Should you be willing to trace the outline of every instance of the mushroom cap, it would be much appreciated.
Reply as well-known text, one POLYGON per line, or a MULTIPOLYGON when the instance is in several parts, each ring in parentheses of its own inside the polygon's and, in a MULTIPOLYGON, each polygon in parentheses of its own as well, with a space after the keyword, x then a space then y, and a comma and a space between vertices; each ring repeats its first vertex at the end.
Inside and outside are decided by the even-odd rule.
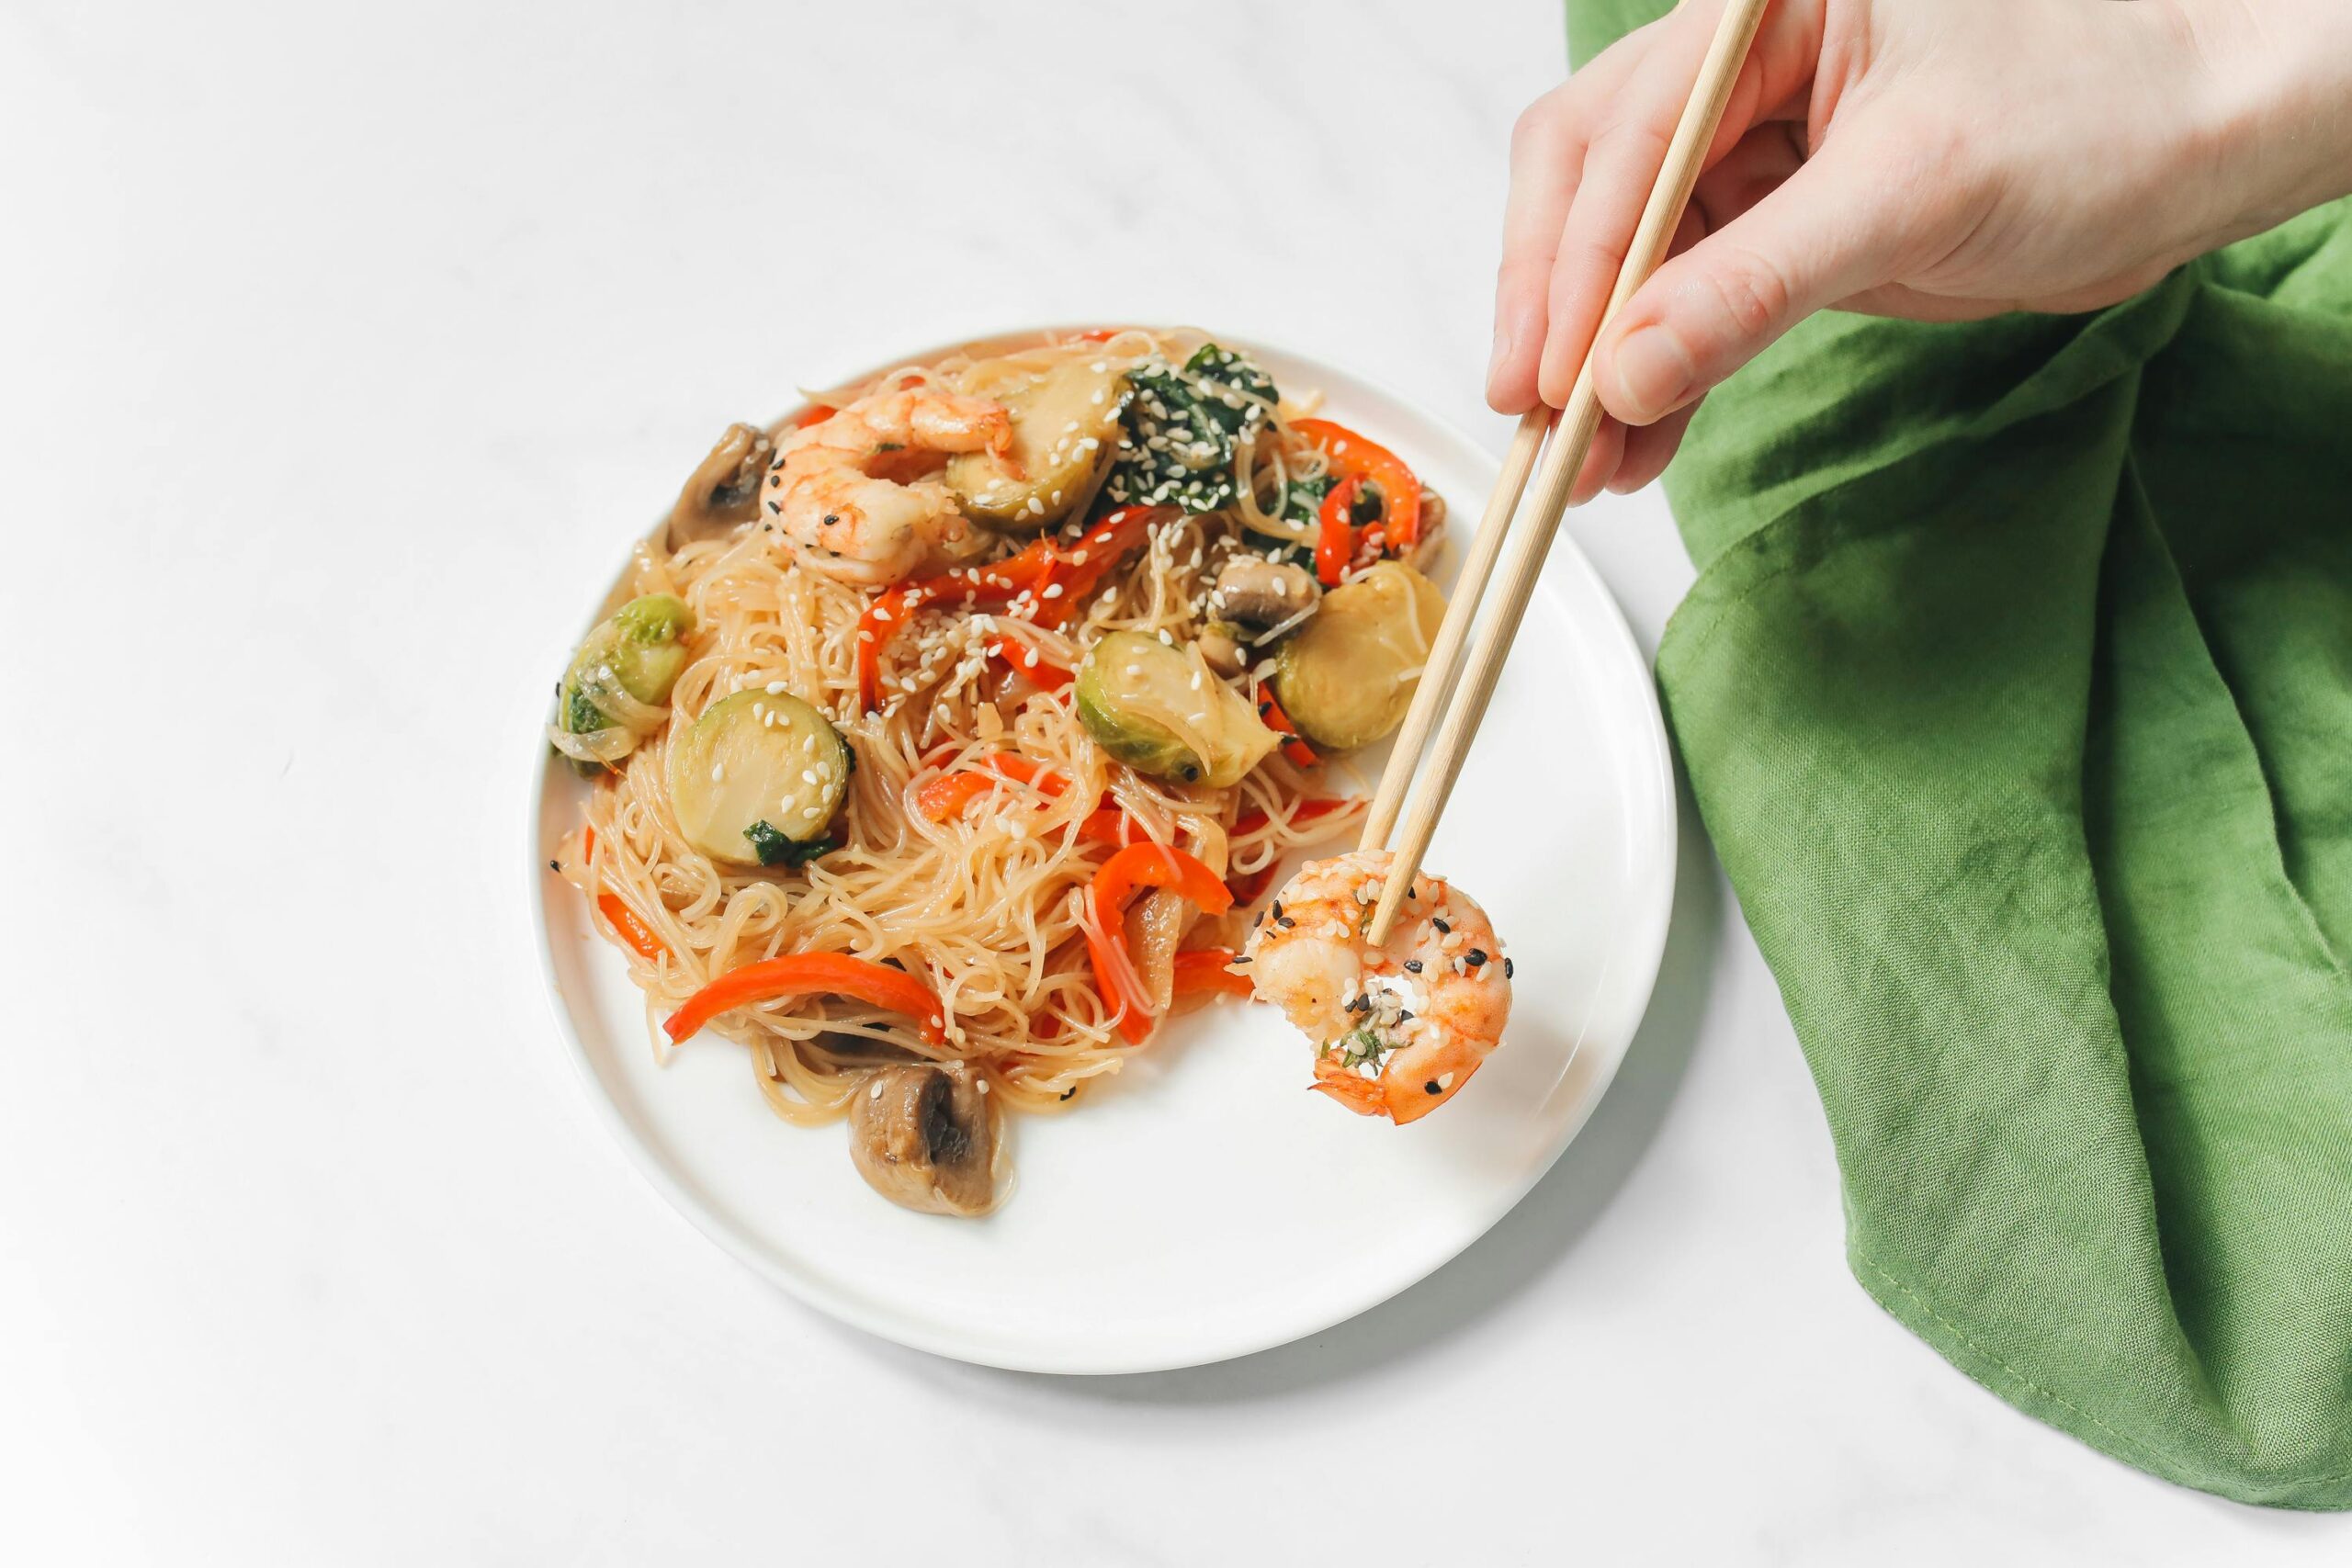
POLYGON ((893 1203, 922 1213, 971 1216, 988 1212, 995 1199, 994 1167, 999 1139, 994 1108, 968 1064, 927 1062, 879 1068, 853 1097, 849 1132, 853 1161, 869 1185, 893 1203))
POLYGON ((708 536, 753 519, 758 513, 759 487, 774 452, 774 441, 765 430, 740 423, 729 426, 685 482, 667 521, 670 539, 673 547, 708 536))
POLYGON ((1322 592, 1314 576, 1296 565, 1269 560, 1260 555, 1246 552, 1231 557, 1221 569, 1215 583, 1216 601, 1227 619, 1261 627, 1279 626, 1314 606, 1322 592))

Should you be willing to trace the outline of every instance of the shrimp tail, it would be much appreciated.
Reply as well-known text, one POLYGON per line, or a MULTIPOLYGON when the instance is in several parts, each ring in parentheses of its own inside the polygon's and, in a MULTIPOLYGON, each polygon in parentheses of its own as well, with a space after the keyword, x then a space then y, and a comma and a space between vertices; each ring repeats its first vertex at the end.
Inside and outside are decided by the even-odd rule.
POLYGON ((1381 1080, 1366 1078, 1326 1058, 1317 1062, 1312 1089, 1324 1093, 1356 1113, 1368 1116, 1389 1115, 1388 1097, 1381 1080))

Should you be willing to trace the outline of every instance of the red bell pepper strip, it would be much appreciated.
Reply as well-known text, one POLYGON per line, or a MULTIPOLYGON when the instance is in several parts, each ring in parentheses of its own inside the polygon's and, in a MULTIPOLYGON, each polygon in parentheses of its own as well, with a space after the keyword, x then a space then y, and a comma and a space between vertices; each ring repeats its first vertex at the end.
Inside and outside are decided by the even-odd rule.
POLYGON ((1067 791, 1069 781, 1065 775, 1035 760, 1016 752, 1004 751, 995 753, 985 759, 981 765, 1001 775, 1035 787, 1049 797, 1057 797, 1067 791))
POLYGON ((1319 531, 1315 554, 1317 580, 1327 587, 1338 585, 1353 558, 1356 536, 1351 519, 1351 507, 1361 482, 1351 475, 1340 480, 1324 497, 1318 512, 1319 531))
POLYGON ((1229 966, 1238 955, 1233 949, 1218 947, 1179 952, 1174 957, 1172 967, 1172 992, 1179 996, 1204 991, 1247 997, 1251 994, 1252 985, 1247 976, 1235 973, 1229 966))
POLYGON ((814 953, 786 955, 744 965, 723 975, 695 993, 662 1026, 673 1043, 683 1043, 718 1015, 745 1004, 786 997, 821 993, 843 996, 914 1017, 924 1039, 934 1045, 944 1042, 944 1015, 938 996, 926 985, 899 968, 845 954, 814 953))
POLYGON ((1212 916, 1224 915, 1231 907, 1231 896, 1225 885, 1202 861, 1185 852, 1152 842, 1132 845, 1108 859, 1092 878, 1092 890, 1098 911, 1107 919, 1123 912, 1127 898, 1144 886, 1171 889, 1212 916))
POLYGON ((1385 533, 1389 541, 1398 549, 1410 548, 1419 538, 1420 485, 1412 469, 1392 452, 1340 424, 1321 418, 1290 421, 1289 428, 1308 439, 1325 455, 1334 473, 1377 486, 1384 502, 1385 533))
POLYGON ((1116 807, 1102 807, 1080 821, 1078 830, 1080 840, 1113 847, 1123 847, 1148 840, 1138 824, 1123 810, 1116 807))
MULTIPOLYGON (((657 961, 668 954, 668 948, 618 896, 606 889, 599 889, 594 900, 596 908, 614 928, 626 944, 649 961, 657 961)), ((582 826, 580 862, 583 869, 592 863, 595 841, 594 826, 582 826)))
POLYGON ((1320 759, 1310 745, 1302 738, 1269 689, 1261 685, 1257 707, 1261 717, 1271 728, 1285 738, 1282 743, 1282 750, 1285 757, 1299 767, 1319 766, 1320 759))
POLYGON ((609 891, 600 892, 596 899, 596 907, 629 947, 648 961, 658 961, 668 954, 668 948, 618 896, 609 891))
POLYGON ((1012 637, 1000 637, 988 646, 987 652, 1007 672, 1023 676, 1042 691, 1057 692, 1075 680, 1075 671, 1046 659, 1038 649, 1012 637))
MULTIPOLYGON (((1000 777, 1032 785, 1051 799, 1065 794, 1070 782, 1065 774, 1016 752, 997 752, 982 760, 978 768, 958 771, 929 781, 916 791, 916 807, 932 821, 944 821, 960 815, 974 800, 993 791, 1000 777)), ((1094 810, 1078 822, 1078 836, 1082 840, 1117 849, 1146 839, 1141 828, 1120 807, 1107 807, 1094 810)))
POLYGON ((1058 629, 1099 586, 1102 579, 1130 553, 1147 541, 1151 525, 1178 514, 1172 507, 1124 506, 1106 514, 1050 566, 1039 586, 1038 604, 1031 618, 1039 625, 1058 629))
MULTIPOLYGON (((1037 625, 1056 629, 1123 556, 1143 541, 1152 522, 1175 513, 1169 508, 1123 507, 1108 514, 1065 554, 1048 538, 1039 538, 1006 560, 903 584, 878 595, 861 617, 857 631, 857 668, 861 706, 869 712, 879 706, 882 657, 890 640, 916 609, 934 602, 1001 609, 1009 606, 1037 625)), ((1023 664, 1023 671, 1036 679, 1051 667, 1040 660, 1035 670, 1023 664)), ((1038 683, 1051 689, 1065 682, 1046 675, 1038 683)), ((990 650, 1003 652, 1002 643, 990 650)))
POLYGON ((915 805, 922 815, 933 822, 944 822, 959 816, 973 800, 994 790, 998 781, 988 773, 975 771, 967 771, 939 776, 926 783, 916 791, 915 805))
POLYGON ((1137 889, 1148 886, 1170 888, 1211 915, 1222 915, 1232 907, 1232 892, 1198 858, 1170 847, 1147 842, 1131 845, 1110 857, 1095 874, 1089 895, 1093 911, 1085 937, 1099 987, 1120 1006, 1119 1032, 1130 1043, 1139 1043, 1148 1036, 1154 1023, 1148 999, 1123 980, 1136 974, 1122 924, 1125 901, 1137 889))
MULTIPOLYGON (((1288 820, 1293 826, 1303 825, 1355 804, 1355 799, 1345 797, 1310 797, 1300 802, 1288 820)), ((1230 837, 1237 840, 1247 837, 1267 827, 1272 819, 1266 812, 1253 807, 1238 816, 1229 831, 1230 837)))
POLYGON ((1051 560, 1050 547, 1041 540, 1004 561, 899 585, 876 597, 861 616, 857 630, 857 668, 861 705, 869 712, 880 705, 881 658, 888 643, 918 607, 935 602, 1001 608, 1039 584, 1051 560))
POLYGON ((1057 797, 1066 791, 1069 782, 1064 775, 1015 752, 998 752, 981 760, 978 768, 946 774, 928 782, 916 792, 916 807, 932 821, 944 821, 958 815, 974 799, 994 788, 1000 777, 1032 785, 1049 797, 1057 797))

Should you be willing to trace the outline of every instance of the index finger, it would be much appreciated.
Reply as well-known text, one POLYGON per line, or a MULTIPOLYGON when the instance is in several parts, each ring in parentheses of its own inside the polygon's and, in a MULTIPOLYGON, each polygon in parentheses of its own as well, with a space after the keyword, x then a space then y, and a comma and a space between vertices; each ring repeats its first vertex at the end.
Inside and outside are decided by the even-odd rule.
POLYGON ((1584 157, 1604 107, 1632 73, 1648 47, 1652 29, 1643 28, 1624 39, 1530 105, 1514 125, 1510 149, 1510 174, 1496 292, 1495 339, 1487 388, 1488 402, 1500 412, 1521 412, 1536 402, 1536 374, 1547 317, 1547 293, 1564 223, 1581 175, 1584 157))

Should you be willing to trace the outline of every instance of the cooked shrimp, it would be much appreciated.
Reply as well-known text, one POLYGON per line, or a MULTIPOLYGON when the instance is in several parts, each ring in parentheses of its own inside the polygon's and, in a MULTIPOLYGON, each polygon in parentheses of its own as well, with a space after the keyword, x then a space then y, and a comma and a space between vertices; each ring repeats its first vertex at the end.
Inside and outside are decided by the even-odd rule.
POLYGON ((1360 852, 1306 863, 1275 898, 1249 938, 1243 953, 1257 998, 1280 1005, 1292 1023, 1317 1043, 1313 1087, 1363 1115, 1385 1115, 1399 1124, 1418 1120, 1458 1092, 1498 1043, 1510 1009, 1510 964, 1481 907, 1438 877, 1418 875, 1385 942, 1374 945, 1364 933, 1393 859, 1388 852, 1360 852))
POLYGON ((1006 450, 1013 435, 1010 414, 1001 403, 923 386, 896 388, 860 398, 781 440, 764 488, 763 502, 797 560, 814 571, 861 587, 882 587, 902 581, 932 557, 967 539, 970 528, 946 487, 936 479, 913 477, 927 465, 925 455, 1006 450))

